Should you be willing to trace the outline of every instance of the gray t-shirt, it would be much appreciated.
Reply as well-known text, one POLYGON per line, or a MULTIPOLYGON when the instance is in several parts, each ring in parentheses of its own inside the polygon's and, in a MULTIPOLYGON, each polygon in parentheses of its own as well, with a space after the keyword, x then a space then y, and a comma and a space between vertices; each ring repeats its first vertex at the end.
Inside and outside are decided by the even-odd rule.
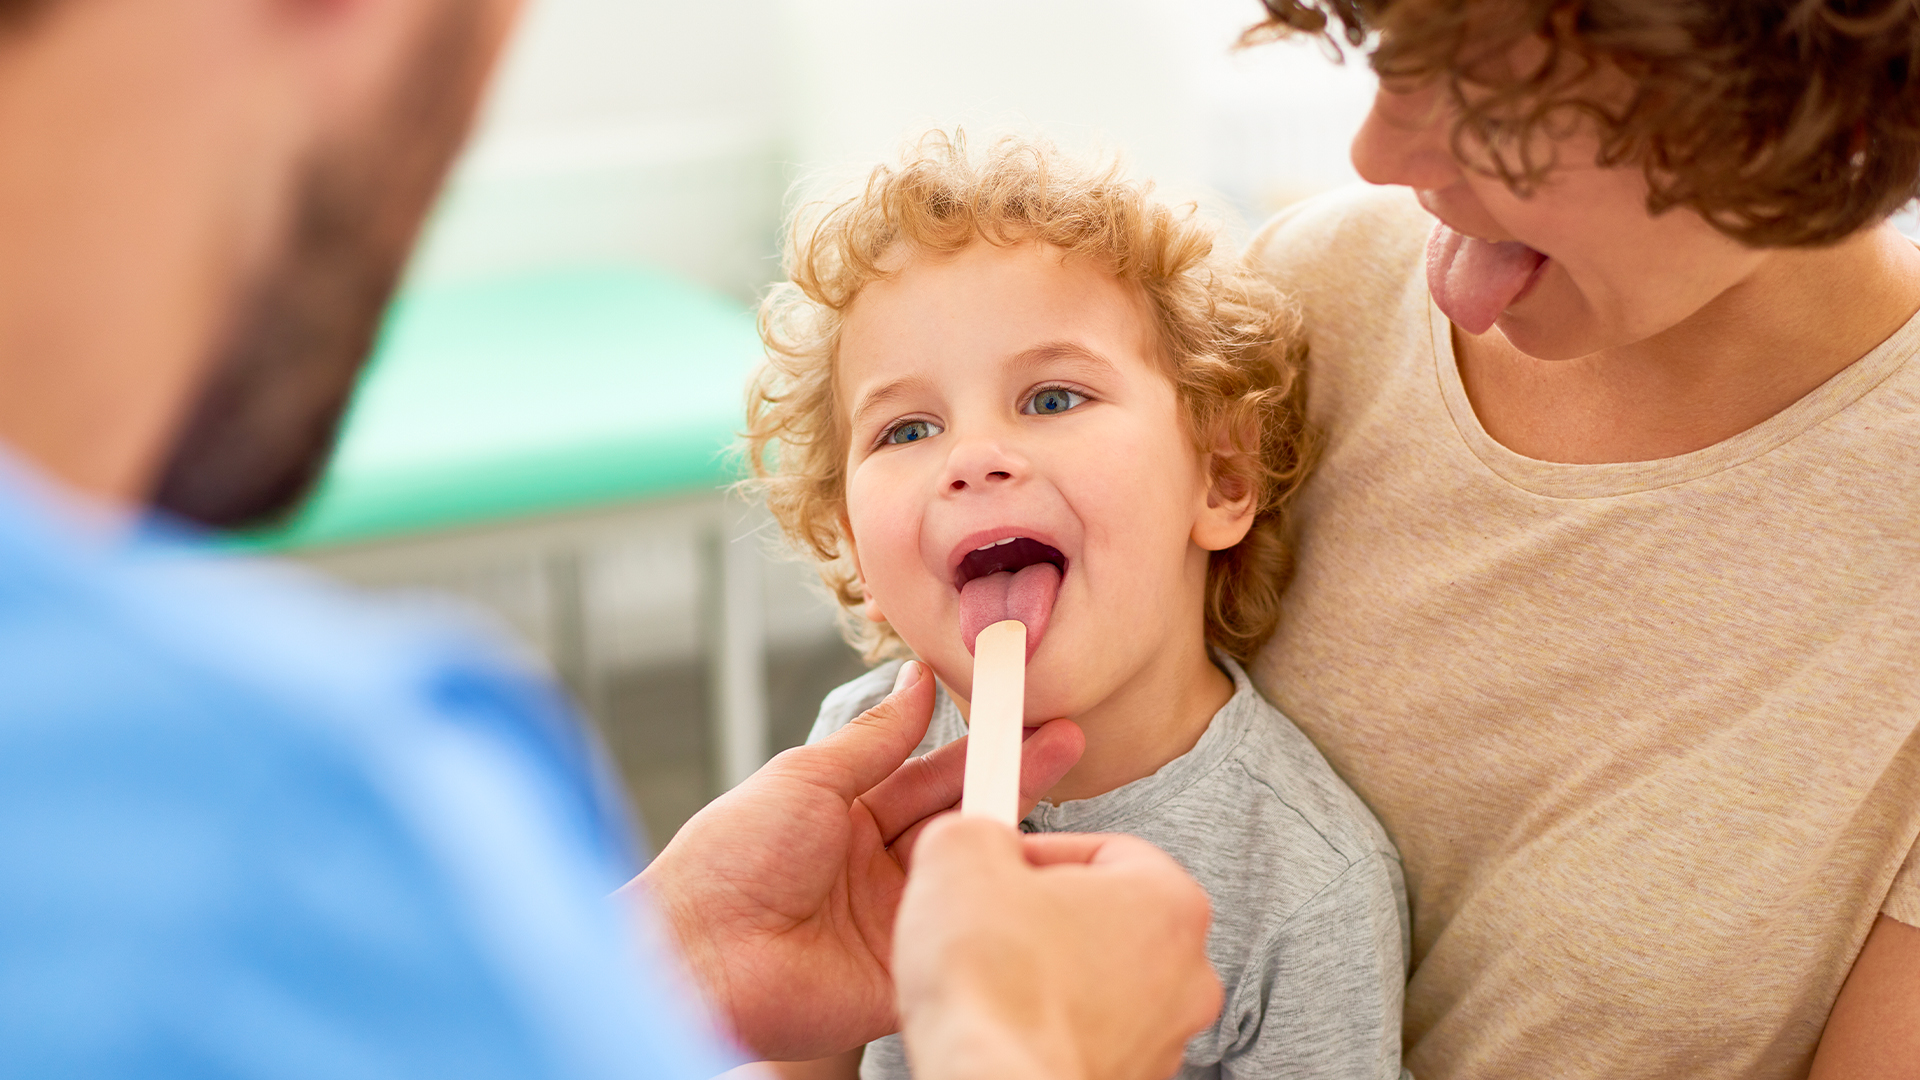
MULTIPOLYGON (((1090 799, 1037 807, 1021 824, 1027 832, 1125 832, 1144 838, 1172 854, 1211 896, 1214 921, 1207 949, 1226 992, 1220 1019, 1190 1042, 1179 1077, 1393 1080, 1401 1076, 1401 1013, 1409 950, 1407 907, 1399 857, 1380 825, 1295 725, 1260 696, 1237 663, 1218 657, 1236 689, 1192 750, 1146 777, 1090 799)), ((808 741, 818 741, 885 697, 898 670, 895 661, 838 688, 826 697, 808 741)), ((861 1069, 862 1080, 905 1080, 910 1076, 901 1040, 894 1034, 868 1045, 861 1069)), ((917 755, 957 739, 967 728, 943 689, 917 755)))

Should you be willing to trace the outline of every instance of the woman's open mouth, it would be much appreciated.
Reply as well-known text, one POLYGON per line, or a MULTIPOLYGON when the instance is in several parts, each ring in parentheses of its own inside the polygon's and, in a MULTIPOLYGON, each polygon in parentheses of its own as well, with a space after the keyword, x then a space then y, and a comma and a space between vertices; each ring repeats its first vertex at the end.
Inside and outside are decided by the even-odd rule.
POLYGON ((1518 241, 1493 242, 1466 236, 1439 222, 1430 234, 1426 251, 1426 267, 1430 294, 1443 314, 1468 333, 1476 336, 1488 332, 1502 313, 1529 292, 1546 266, 1548 256, 1518 241))

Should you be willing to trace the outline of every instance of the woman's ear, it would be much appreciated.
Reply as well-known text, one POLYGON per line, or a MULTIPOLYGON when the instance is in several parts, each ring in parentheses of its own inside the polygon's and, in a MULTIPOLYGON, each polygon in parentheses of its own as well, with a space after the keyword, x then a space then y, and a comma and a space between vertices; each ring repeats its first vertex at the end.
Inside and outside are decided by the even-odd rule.
POLYGON ((1205 503, 1197 517, 1191 535, 1195 544, 1204 550, 1213 551, 1225 550, 1239 543, 1251 529, 1258 507, 1257 463, 1225 432, 1221 432, 1213 451, 1207 455, 1203 465, 1209 477, 1205 503))

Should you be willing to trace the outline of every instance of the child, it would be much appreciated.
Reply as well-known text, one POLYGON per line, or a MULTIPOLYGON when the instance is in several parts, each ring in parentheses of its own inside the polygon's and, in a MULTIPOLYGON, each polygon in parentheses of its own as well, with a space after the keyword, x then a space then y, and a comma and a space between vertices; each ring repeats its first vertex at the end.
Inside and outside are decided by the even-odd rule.
MULTIPOLYGON (((1400 1077, 1400 1016, 1408 944, 1400 863, 1381 827, 1299 731, 1254 690, 1240 666, 1272 633, 1288 558, 1282 537, 1284 502, 1305 469, 1295 403, 1296 323, 1284 299, 1220 250, 1208 224, 1150 198, 1147 188, 1070 162, 1043 144, 1006 139, 979 160, 938 132, 921 140, 896 167, 877 169, 857 196, 801 213, 786 256, 790 280, 771 294, 761 316, 771 358, 754 387, 747 434, 770 507, 790 537, 811 549, 869 659, 909 652, 931 666, 942 687, 922 752, 963 736, 975 634, 1008 616, 1028 625, 1027 721, 1071 717, 1086 733, 1085 756, 1021 825, 1025 831, 1128 831, 1161 845, 1205 885, 1216 909, 1209 953, 1227 993, 1219 1021, 1190 1044, 1181 1076, 1400 1077)), ((891 662, 831 693, 812 734, 821 738, 885 696, 898 667, 891 662)), ((868 1080, 910 1075, 899 1039, 869 1044, 859 1071, 868 1080)))

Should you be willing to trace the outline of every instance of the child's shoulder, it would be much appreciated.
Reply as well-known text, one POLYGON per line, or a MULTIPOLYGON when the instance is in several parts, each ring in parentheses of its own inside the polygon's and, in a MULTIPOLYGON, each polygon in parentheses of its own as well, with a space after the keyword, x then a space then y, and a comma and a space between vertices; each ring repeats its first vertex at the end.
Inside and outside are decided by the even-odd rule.
POLYGON ((1234 1061, 1237 1071, 1254 1076, 1279 1071, 1292 1061, 1321 1060, 1326 1075, 1393 1075, 1397 1073, 1400 995, 1409 952, 1404 887, 1398 855, 1377 820, 1291 720, 1258 694, 1235 667, 1236 696, 1215 720, 1231 738, 1231 748, 1204 778, 1161 811, 1161 836, 1150 836, 1178 858, 1207 889, 1215 911, 1209 952, 1227 993, 1220 1021, 1189 1046, 1189 1062, 1234 1061))
POLYGON ((889 694, 903 661, 893 660, 882 664, 830 691, 822 701, 814 724, 806 737, 809 744, 817 742, 843 727, 857 716, 878 704, 889 694))
POLYGON ((1249 782, 1268 791, 1275 812, 1300 817, 1342 858, 1352 863, 1382 851, 1397 858, 1397 852, 1375 815, 1337 773, 1301 729, 1254 688, 1248 687, 1241 701, 1250 714, 1249 733, 1239 746, 1234 760, 1249 782))
POLYGON ((1215 962, 1226 970, 1247 961, 1260 943, 1288 937, 1296 915, 1313 922, 1317 908, 1375 910, 1389 917, 1403 901, 1399 857, 1380 823, 1300 730, 1257 691, 1237 664, 1222 660, 1236 690, 1193 749, 1152 776, 1086 802, 1036 810, 1043 828, 1076 831, 1125 831, 1141 836, 1173 855, 1207 889, 1214 902, 1217 939, 1232 943, 1215 962))
POLYGON ((1140 833, 1175 855, 1207 888, 1214 902, 1217 931, 1257 953, 1256 943, 1293 937, 1296 925, 1312 925, 1327 914, 1372 911, 1377 918, 1391 918, 1403 895, 1399 855, 1377 819, 1294 723, 1260 694, 1237 665, 1232 666, 1237 691, 1193 753, 1204 760, 1204 774, 1156 809, 1140 833))
MULTIPOLYGON (((886 698, 890 694, 903 661, 898 659, 888 661, 830 691, 822 701, 817 717, 806 739, 807 744, 819 742, 886 698)), ((943 687, 937 686, 933 714, 926 736, 913 753, 917 756, 964 735, 964 726, 943 687)))

